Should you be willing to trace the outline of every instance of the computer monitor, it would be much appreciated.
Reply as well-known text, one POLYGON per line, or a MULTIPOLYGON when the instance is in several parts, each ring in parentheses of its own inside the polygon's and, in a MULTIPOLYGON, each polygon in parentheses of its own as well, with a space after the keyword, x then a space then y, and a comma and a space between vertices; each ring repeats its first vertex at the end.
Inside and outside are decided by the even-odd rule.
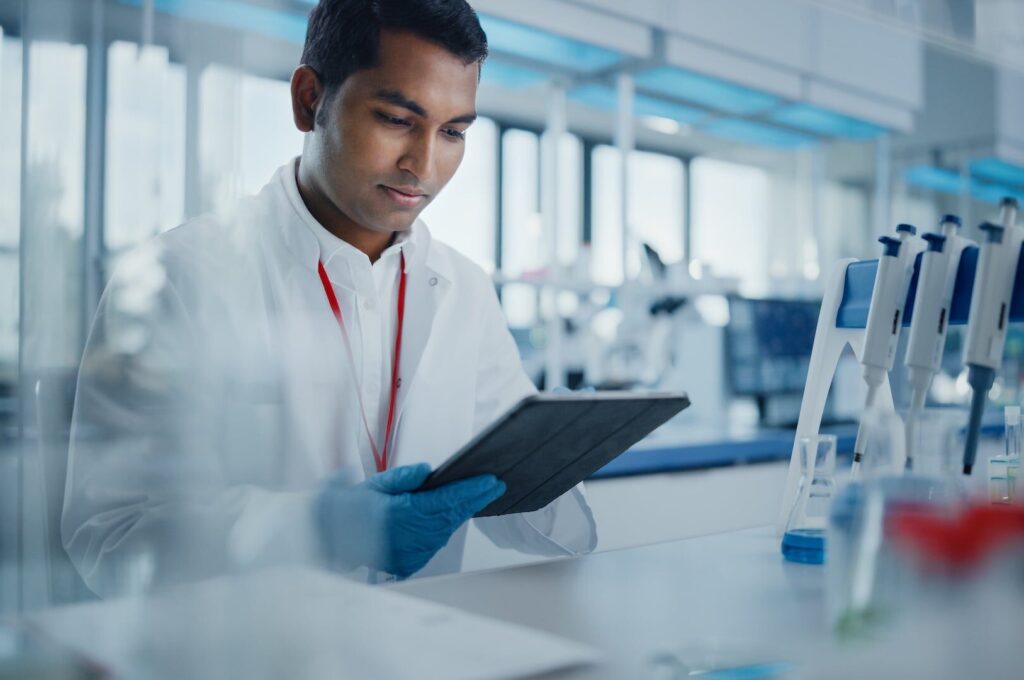
POLYGON ((733 395, 754 398, 757 402, 762 423, 772 425, 788 425, 794 423, 799 412, 799 404, 806 380, 820 306, 819 300, 755 299, 731 296, 729 300, 730 321, 725 330, 727 383, 733 395))

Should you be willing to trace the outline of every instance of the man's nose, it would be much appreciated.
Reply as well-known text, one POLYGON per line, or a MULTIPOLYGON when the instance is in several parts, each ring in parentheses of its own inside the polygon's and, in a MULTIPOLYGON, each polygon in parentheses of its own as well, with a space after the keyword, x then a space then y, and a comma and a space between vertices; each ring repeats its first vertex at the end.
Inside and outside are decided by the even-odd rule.
POLYGON ((412 173, 421 183, 429 180, 431 175, 436 151, 436 140, 434 134, 428 130, 414 136, 407 147, 398 164, 400 169, 412 173))

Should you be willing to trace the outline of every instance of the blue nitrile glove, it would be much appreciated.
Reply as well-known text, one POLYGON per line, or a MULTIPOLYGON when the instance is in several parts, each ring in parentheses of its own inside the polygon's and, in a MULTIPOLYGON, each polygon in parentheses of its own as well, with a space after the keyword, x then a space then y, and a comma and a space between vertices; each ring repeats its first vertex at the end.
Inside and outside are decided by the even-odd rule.
POLYGON ((354 486, 346 484, 346 473, 340 473, 329 479, 314 503, 315 519, 328 559, 333 563, 346 568, 366 566, 405 578, 422 568, 448 541, 454 532, 468 519, 505 493, 506 485, 492 475, 483 475, 452 483, 429 491, 417 492, 432 470, 426 463, 399 467, 377 474, 354 486))

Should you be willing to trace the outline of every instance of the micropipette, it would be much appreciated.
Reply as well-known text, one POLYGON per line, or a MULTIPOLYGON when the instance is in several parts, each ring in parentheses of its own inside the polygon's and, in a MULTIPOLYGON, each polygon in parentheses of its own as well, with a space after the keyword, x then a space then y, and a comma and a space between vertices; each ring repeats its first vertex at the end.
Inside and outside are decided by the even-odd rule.
MULTIPOLYGON (((883 244, 883 255, 879 258, 864 336, 863 348, 860 359, 867 390, 864 414, 873 408, 879 388, 888 372, 893 366, 903 313, 915 259, 918 249, 912 241, 917 229, 910 224, 900 224, 897 228, 898 239, 888 236, 879 237, 879 242, 883 244)), ((858 476, 865 445, 865 420, 863 416, 854 447, 853 476, 858 476)))
POLYGON ((1024 231, 1016 227, 1017 201, 1007 197, 1001 202, 1000 224, 984 223, 980 227, 986 238, 980 248, 972 295, 964 353, 964 362, 968 368, 968 383, 972 390, 971 408, 963 459, 963 473, 970 476, 975 462, 982 418, 988 393, 993 384, 996 370, 1001 364, 1006 337, 1009 312, 1024 231))
POLYGON ((928 246, 922 254, 915 299, 905 358, 911 389, 911 402, 905 420, 906 470, 913 468, 913 446, 917 421, 923 408, 933 379, 940 369, 947 331, 948 317, 961 255, 964 249, 973 242, 957 235, 962 221, 955 215, 945 215, 941 221, 939 233, 925 233, 922 238, 928 246))

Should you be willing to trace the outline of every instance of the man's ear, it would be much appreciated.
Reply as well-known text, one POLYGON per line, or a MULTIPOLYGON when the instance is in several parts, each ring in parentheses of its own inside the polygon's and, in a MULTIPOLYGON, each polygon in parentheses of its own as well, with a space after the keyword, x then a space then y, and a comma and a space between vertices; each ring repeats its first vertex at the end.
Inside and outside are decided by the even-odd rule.
POLYGON ((300 65, 292 74, 290 85, 294 124, 300 132, 309 132, 314 129, 316 122, 316 116, 318 107, 323 105, 324 89, 317 73, 310 67, 306 65, 300 65))

